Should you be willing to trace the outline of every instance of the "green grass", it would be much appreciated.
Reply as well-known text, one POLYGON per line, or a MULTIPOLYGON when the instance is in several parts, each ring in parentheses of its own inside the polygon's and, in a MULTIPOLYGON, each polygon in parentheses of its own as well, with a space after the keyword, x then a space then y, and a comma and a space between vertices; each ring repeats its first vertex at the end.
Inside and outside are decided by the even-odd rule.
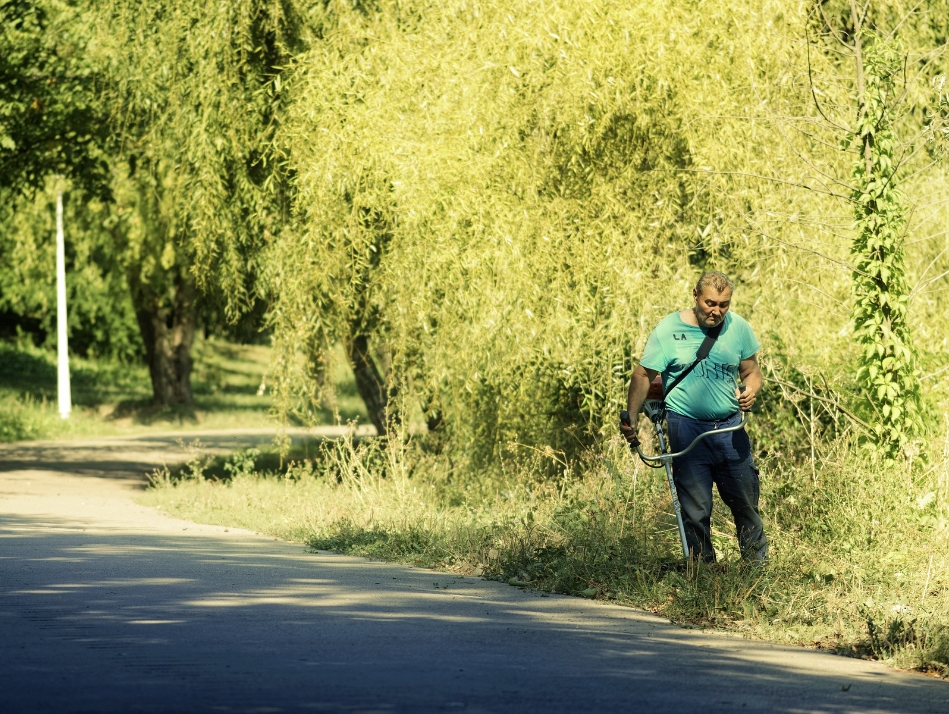
POLYGON ((70 364, 73 411, 68 420, 61 419, 58 412, 56 357, 54 353, 28 346, 0 343, 0 406, 0 441, 111 434, 118 432, 118 425, 106 417, 119 403, 146 402, 149 394, 148 374, 144 367, 72 358, 70 364))
POLYGON ((484 576, 517 585, 640 606, 685 625, 729 630, 748 636, 888 661, 893 665, 949 676, 949 482, 949 444, 939 444, 929 464, 869 465, 864 454, 843 442, 823 459, 815 480, 811 467, 764 463, 762 503, 772 547, 772 562, 765 568, 748 567, 739 560, 729 515, 718 506, 712 523, 720 564, 688 569, 677 563, 677 533, 663 476, 632 461, 622 444, 613 440, 564 469, 557 453, 530 452, 499 477, 466 477, 426 435, 409 439, 324 442, 319 454, 292 454, 281 464, 273 454, 243 453, 224 461, 195 461, 179 473, 160 472, 144 501, 195 521, 242 527, 329 550, 484 576))
MULTIPOLYGON (((271 400, 267 377, 270 359, 270 347, 232 344, 215 339, 197 338, 194 345, 192 382, 194 410, 158 409, 151 405, 151 386, 146 366, 72 357, 70 363, 73 410, 69 419, 62 420, 58 414, 56 360, 54 353, 29 346, 0 343, 0 441, 103 436, 152 430, 180 430, 269 427, 275 425, 270 415, 271 400), (257 395, 262 383, 266 386, 262 395, 257 395)), ((365 412, 344 359, 339 361, 334 378, 339 396, 336 406, 342 419, 365 419, 365 412)), ((332 423, 336 417, 327 407, 316 415, 324 423, 332 423)))

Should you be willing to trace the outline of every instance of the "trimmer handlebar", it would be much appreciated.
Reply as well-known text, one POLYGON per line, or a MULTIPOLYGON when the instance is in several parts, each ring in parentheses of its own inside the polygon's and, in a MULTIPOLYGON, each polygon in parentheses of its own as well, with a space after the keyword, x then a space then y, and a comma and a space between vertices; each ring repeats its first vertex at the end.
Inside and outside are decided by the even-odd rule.
POLYGON ((669 462, 688 453, 701 441, 710 435, 734 432, 744 428, 747 421, 746 413, 742 411, 740 423, 730 427, 708 431, 700 434, 684 449, 676 453, 652 455, 648 455, 644 454, 640 445, 636 445, 635 448, 642 460, 660 463, 669 462))
MULTIPOLYGON (((637 440, 629 443, 630 449, 638 453, 639 457, 645 462, 652 462, 659 465, 671 463, 675 459, 688 453, 701 441, 710 435, 728 433, 737 431, 745 427, 747 420, 746 412, 741 412, 741 420, 739 424, 731 427, 704 432, 696 437, 686 448, 679 452, 668 454, 646 455, 642 450, 641 445, 637 440)), ((665 441, 662 435, 661 422, 665 413, 664 404, 661 400, 662 389, 660 379, 658 375, 650 386, 650 390, 646 400, 644 401, 642 410, 654 423, 660 438, 660 448, 665 448, 665 441)), ((627 426, 632 426, 633 422, 628 411, 624 410, 620 412, 620 421, 627 426)), ((743 393, 746 389, 745 385, 741 385, 738 390, 743 393)))
MULTIPOLYGON (((690 557, 690 549, 673 474, 672 461, 688 453, 703 439, 712 434, 720 434, 734 432, 744 428, 747 420, 746 413, 742 412, 741 420, 737 425, 705 432, 699 435, 682 451, 674 453, 660 453, 656 455, 648 455, 644 454, 635 432, 628 442, 630 449, 638 454, 642 461, 651 468, 664 468, 676 517, 683 555, 686 560, 690 557)), ((660 384, 655 379, 647 399, 643 402, 643 410, 653 423, 661 452, 666 449, 666 439, 661 425, 666 412, 660 384)), ((620 414, 620 420, 627 430, 636 426, 628 411, 624 410, 620 414)), ((744 384, 738 389, 744 393, 744 384)))

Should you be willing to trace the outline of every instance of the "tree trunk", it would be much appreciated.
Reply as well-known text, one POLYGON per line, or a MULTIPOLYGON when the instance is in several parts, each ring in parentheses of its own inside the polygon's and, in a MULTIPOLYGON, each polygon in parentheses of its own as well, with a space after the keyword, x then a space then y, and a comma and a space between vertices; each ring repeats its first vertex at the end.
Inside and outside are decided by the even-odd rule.
POLYGON ((176 406, 193 407, 193 398, 190 379, 192 368, 191 350, 195 332, 195 288, 190 276, 178 274, 174 282, 173 297, 170 302, 150 285, 141 282, 131 275, 129 279, 136 315, 143 341, 153 389, 153 404, 162 407, 176 406))
POLYGON ((368 335, 362 334, 355 336, 347 346, 347 352, 355 377, 357 389, 366 407, 369 418, 381 437, 387 434, 387 408, 389 395, 386 386, 385 381, 369 351, 369 340, 368 335))

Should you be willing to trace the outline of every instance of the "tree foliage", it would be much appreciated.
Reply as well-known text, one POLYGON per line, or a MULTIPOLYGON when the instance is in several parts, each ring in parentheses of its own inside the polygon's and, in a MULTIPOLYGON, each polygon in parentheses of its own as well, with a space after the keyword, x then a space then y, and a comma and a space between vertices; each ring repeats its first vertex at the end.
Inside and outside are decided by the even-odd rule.
POLYGON ((867 444, 890 457, 898 456, 922 430, 923 424, 918 361, 911 334, 910 305, 913 294, 904 247, 913 228, 908 219, 913 214, 940 213, 942 181, 930 181, 940 173, 935 143, 925 141, 927 133, 932 138, 940 96, 930 88, 945 69, 944 46, 930 44, 946 37, 946 19, 892 3, 872 4, 849 2, 818 4, 812 14, 813 26, 821 40, 817 45, 831 61, 821 68, 817 82, 811 77, 813 98, 827 143, 840 142, 840 156, 849 156, 849 177, 838 164, 832 178, 844 190, 853 215, 852 265, 854 338, 858 348, 855 377, 863 411, 870 425, 867 444), (923 176, 931 185, 915 198, 904 194, 904 181, 923 176), (897 39, 897 31, 907 36, 905 44, 897 39))
POLYGON ((116 157, 126 163, 130 189, 160 197, 152 223, 162 222, 162 239, 187 251, 197 279, 211 288, 219 288, 229 297, 232 310, 238 312, 248 303, 247 259, 268 232, 277 231, 282 223, 281 176, 273 158, 272 134, 278 124, 281 91, 280 70, 297 42, 297 21, 291 4, 261 0, 235 0, 221 4, 210 14, 202 6, 114 0, 97 4, 100 32, 95 43, 102 63, 106 65, 107 97, 112 109, 112 124, 119 139, 116 157))
MULTIPOLYGON (((735 309, 752 320, 763 342, 771 376, 810 404, 840 404, 853 417, 858 392, 851 366, 864 359, 859 378, 870 376, 868 316, 880 314, 862 287, 853 313, 852 277, 875 274, 860 246, 878 241, 883 223, 895 232, 885 270, 904 268, 902 281, 886 284, 905 326, 911 308, 934 340, 945 335, 932 318, 946 308, 937 287, 949 266, 939 243, 949 197, 937 145, 944 109, 930 81, 946 73, 944 0, 914 10, 894 0, 859 7, 864 31, 900 37, 907 61, 901 108, 873 126, 876 164, 854 171, 855 152, 869 134, 853 122, 874 112, 859 89, 850 50, 859 33, 849 0, 800 3, 718 0, 667 7, 645 1, 376 0, 372 2, 228 0, 214 10, 152 1, 100 0, 84 6, 88 62, 109 115, 109 168, 117 220, 113 231, 149 355, 162 353, 173 382, 187 372, 187 348, 200 293, 232 319, 265 301, 276 350, 277 405, 282 414, 314 418, 340 344, 378 431, 423 417, 454 459, 501 465, 530 449, 572 454, 611 430, 628 375, 654 322, 685 303, 699 270, 726 270, 737 282, 735 309), (889 209, 861 214, 855 254, 853 216, 868 188, 893 190, 889 209), (176 343, 186 353, 174 368, 176 343)), ((916 399, 910 385, 903 403, 877 404, 849 423, 902 419, 916 399)), ((807 411, 776 398, 764 407, 799 417, 807 411)), ((886 324, 901 335, 890 356, 912 348, 892 319, 886 324)))
MULTIPOLYGON (((461 452, 489 461, 524 444, 571 451, 610 424, 631 365, 658 316, 683 305, 697 270, 720 267, 738 279, 736 309, 753 320, 776 358, 821 378, 840 394, 855 394, 849 364, 859 356, 850 323, 853 156, 839 144, 856 111, 854 71, 828 43, 813 45, 815 6, 729 2, 660 9, 649 3, 428 3, 421 0, 355 8, 341 2, 323 5, 317 40, 289 69, 287 117, 276 136, 293 178, 294 227, 269 244, 261 265, 274 301, 272 316, 279 356, 282 409, 305 411, 318 396, 333 343, 361 344, 389 398, 389 418, 419 410, 461 452), (846 119, 832 125, 822 114, 829 104, 846 119)), ((893 118, 893 132, 918 135, 931 95, 927 83, 944 65, 933 47, 946 23, 934 14, 923 18, 888 4, 874 13, 867 27, 905 28, 918 64, 906 111, 893 118)), ((903 159, 907 187, 938 170, 912 149, 903 159)), ((939 213, 920 210, 907 230, 934 230, 939 213)), ((911 256, 908 270, 926 271, 926 251, 911 256)), ((850 6, 828 6, 823 13, 847 19, 850 6)), ((945 182, 929 182, 937 207, 945 182)))
POLYGON ((899 454, 920 428, 920 414, 918 373, 908 318, 909 290, 905 274, 904 255, 905 207, 897 185, 897 142, 892 129, 892 118, 901 84, 902 56, 892 44, 878 40, 866 46, 863 58, 861 91, 858 96, 858 115, 853 144, 857 152, 853 169, 856 234, 854 241, 855 337, 862 348, 857 376, 877 414, 874 427, 879 445, 890 455, 899 454))
POLYGON ((213 13, 193 5, 118 0, 95 3, 94 14, 99 31, 92 46, 103 75, 103 96, 111 109, 110 125, 115 137, 111 158, 116 200, 127 213, 116 238, 126 256, 128 280, 151 372, 156 403, 190 405, 190 349, 196 327, 198 291, 215 294, 231 319, 254 306, 257 296, 253 283, 254 255, 267 236, 280 229, 283 210, 282 177, 272 155, 272 134, 277 122, 280 92, 279 72, 295 39, 295 18, 289 3, 236 0, 219 5, 213 13))
POLYGON ((366 334, 377 366, 403 413, 421 408, 460 448, 493 457, 514 443, 545 444, 567 451, 589 441, 617 406, 633 359, 655 319, 684 300, 697 269, 716 266, 733 272, 742 284, 750 313, 765 255, 745 214, 774 200, 774 189, 746 175, 777 153, 747 107, 744 94, 780 75, 786 56, 772 50, 759 27, 785 23, 778 5, 713 5, 669 11, 649 4, 459 3, 381 3, 377 12, 365 13, 335 5, 334 24, 323 26, 322 39, 294 63, 289 113, 279 135, 295 178, 296 230, 285 232, 268 250, 265 269, 275 300, 273 317, 288 389, 309 384, 299 395, 314 394, 330 345, 366 334))
MULTIPOLYGON (((72 353, 87 357, 103 357, 129 363, 142 357, 142 345, 126 283, 122 256, 115 249, 114 228, 120 218, 109 203, 90 196, 77 188, 65 193, 66 257, 69 346, 72 353)), ((40 345, 55 347, 56 338, 55 233, 55 209, 56 181, 30 198, 7 190, 0 194, 0 330, 5 338, 28 338, 40 345)))
POLYGON ((0 186, 17 189, 42 189, 48 176, 54 174, 69 176, 86 189, 98 193, 107 185, 107 163, 102 148, 106 127, 96 92, 96 67, 89 61, 88 46, 91 35, 88 14, 83 12, 83 3, 66 0, 0 0, 0 168, 0 186))

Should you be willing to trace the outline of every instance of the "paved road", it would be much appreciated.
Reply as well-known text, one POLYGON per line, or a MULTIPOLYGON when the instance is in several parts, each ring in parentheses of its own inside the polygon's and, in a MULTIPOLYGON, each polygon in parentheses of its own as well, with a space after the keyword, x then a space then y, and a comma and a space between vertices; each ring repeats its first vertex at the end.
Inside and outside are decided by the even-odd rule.
MULTIPOLYGON (((916 712, 949 713, 949 684, 918 675, 893 672, 878 664, 682 629, 647 613, 585 600, 527 592, 496 583, 321 553, 251 533, 176 520, 133 502, 146 467, 181 456, 174 437, 0 446, 0 712, 344 712, 348 714, 403 712, 916 712)), ((202 436, 202 441, 221 449, 266 437, 230 433, 202 436)))

